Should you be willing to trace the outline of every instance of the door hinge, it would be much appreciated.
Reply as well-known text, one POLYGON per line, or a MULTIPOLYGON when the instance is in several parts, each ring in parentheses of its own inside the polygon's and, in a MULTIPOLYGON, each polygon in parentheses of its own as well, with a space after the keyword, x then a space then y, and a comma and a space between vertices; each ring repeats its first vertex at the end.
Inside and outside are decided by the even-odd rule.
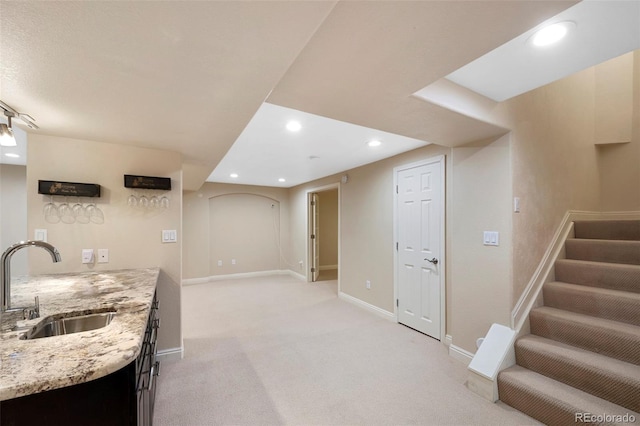
POLYGON ((311 239, 315 239, 315 235, 313 233, 310 237, 311 239))
POLYGON ((399 307, 399 299, 396 299, 396 307, 399 307))
POLYGON ((316 202, 315 204, 315 201, 311 201, 311 206, 315 206, 316 202))
POLYGON ((311 272, 314 273, 315 272, 315 268, 311 268, 311 272))
POLYGON ((398 195, 399 192, 398 185, 396 185, 396 192, 398 195))
POLYGON ((400 250, 399 249, 399 244, 400 243, 396 242, 396 251, 400 250))

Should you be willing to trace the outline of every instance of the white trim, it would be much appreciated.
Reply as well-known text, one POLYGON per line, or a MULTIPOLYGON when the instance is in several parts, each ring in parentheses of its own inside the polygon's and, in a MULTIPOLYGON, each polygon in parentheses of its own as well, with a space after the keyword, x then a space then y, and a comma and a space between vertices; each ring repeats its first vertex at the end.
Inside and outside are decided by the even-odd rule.
POLYGON ((453 358, 464 363, 467 367, 473 358, 474 354, 463 349, 455 345, 451 344, 449 347, 449 355, 453 358))
POLYGON ((302 281, 305 281, 306 283, 306 276, 303 275, 292 270, 288 270, 288 274, 293 277, 302 281))
POLYGON ((185 286, 193 285, 225 280, 249 278, 282 275, 291 275, 297 278, 302 276, 290 270, 272 270, 268 271, 262 271, 242 273, 208 276, 210 277, 182 279, 182 285, 185 286))
POLYGON ((336 269, 338 269, 338 292, 341 292, 341 270, 339 266, 341 258, 341 210, 342 206, 341 195, 341 183, 339 182, 334 183, 312 188, 306 190, 306 207, 307 211, 306 220, 307 220, 306 233, 305 258, 307 262, 305 274, 305 280, 312 283, 311 266, 313 263, 310 257, 312 252, 311 247, 312 242, 310 238, 311 230, 311 222, 310 217, 311 213, 310 204, 310 194, 316 192, 322 192, 334 189, 337 189, 338 193, 338 265, 336 265, 336 269))
POLYGON ((396 189, 398 182, 397 178, 399 171, 425 165, 436 163, 440 163, 440 177, 441 181, 440 196, 440 201, 441 205, 440 212, 441 223, 440 230, 440 238, 441 246, 439 263, 440 271, 440 339, 444 336, 446 337, 446 251, 446 234, 445 230, 446 222, 446 155, 439 155, 433 157, 400 166, 394 167, 393 172, 393 234, 394 292, 394 316, 398 322, 397 302, 398 298, 398 253, 396 246, 399 239, 398 234, 398 228, 397 195, 396 189))
POLYGON ((570 212, 567 212, 563 218, 561 223, 554 235, 540 263, 536 269, 532 277, 515 306, 512 312, 510 326, 514 330, 519 331, 527 319, 530 311, 534 306, 544 284, 549 281, 552 274, 553 274, 555 261, 559 258, 560 254, 564 249, 564 242, 573 229, 573 225, 570 212))
POLYGON ((452 344, 452 336, 447 334, 446 336, 445 334, 445 340, 444 338, 443 343, 446 345, 444 346, 450 347, 452 344))
POLYGON ((161 350, 157 351, 156 358, 161 361, 167 361, 180 360, 184 358, 184 347, 176 347, 178 348, 173 348, 161 350))
POLYGON ((355 305, 379 316, 385 319, 396 322, 397 319, 394 313, 390 312, 361 300, 345 293, 339 291, 338 296, 339 298, 355 305))

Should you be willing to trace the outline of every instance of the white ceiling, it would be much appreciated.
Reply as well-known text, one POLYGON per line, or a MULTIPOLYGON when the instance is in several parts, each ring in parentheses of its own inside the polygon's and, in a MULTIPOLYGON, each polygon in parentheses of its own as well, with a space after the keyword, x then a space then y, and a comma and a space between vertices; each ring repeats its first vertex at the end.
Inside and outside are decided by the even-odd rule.
POLYGON ((207 180, 214 182, 239 183, 272 186, 290 187, 389 157, 429 144, 422 141, 314 115, 264 102, 253 118, 207 180), (288 121, 298 121, 302 127, 298 132, 292 132, 286 129, 288 121), (366 144, 373 140, 381 141, 381 146, 370 147, 366 144), (229 177, 233 173, 238 174, 236 178, 229 177), (286 182, 278 182, 281 177, 286 182))
POLYGON ((448 75, 447 79, 496 101, 500 102, 567 76, 594 65, 640 48, 640 1, 598 1, 588 0, 577 4, 448 75), (529 41, 530 37, 542 27, 564 21, 569 21, 576 24, 562 41, 551 46, 535 47, 529 41))
MULTIPOLYGON (((75 2, 0 2, 0 100, 34 117, 41 129, 29 132, 179 151, 182 155, 186 189, 197 189, 217 165, 222 166, 254 161, 252 171, 278 160, 278 176, 286 174, 287 186, 334 170, 316 171, 321 159, 332 158, 345 169, 377 159, 364 147, 366 130, 375 129, 386 138, 402 135, 380 151, 394 146, 385 156, 426 143, 454 146, 503 133, 502 129, 414 97, 414 93, 575 5, 576 1, 381 1, 329 1, 75 2), (318 155, 313 167, 305 166, 296 155, 270 155, 286 143, 275 117, 269 118, 270 123, 260 123, 262 111, 279 109, 287 112, 302 111, 307 120, 312 113, 323 124, 307 124, 316 136, 316 143, 306 139, 299 156, 318 155), (263 154, 246 142, 259 141, 262 150, 272 141, 277 145, 263 154), (340 137, 328 133, 335 125, 340 137), (359 126, 347 131, 344 122, 359 126), (260 132, 259 137, 250 136, 253 128, 260 132)), ((272 168, 261 183, 275 186, 272 168)))

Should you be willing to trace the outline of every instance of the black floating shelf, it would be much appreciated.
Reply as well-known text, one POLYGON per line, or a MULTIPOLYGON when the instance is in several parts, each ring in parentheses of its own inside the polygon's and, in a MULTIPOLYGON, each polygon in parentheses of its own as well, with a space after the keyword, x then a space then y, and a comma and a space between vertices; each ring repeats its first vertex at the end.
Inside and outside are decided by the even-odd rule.
POLYGON ((64 182, 54 181, 38 180, 38 193, 48 195, 72 196, 79 197, 100 197, 100 185, 96 184, 64 182))
POLYGON ((124 186, 128 188, 141 189, 167 190, 171 190, 171 178, 161 177, 138 176, 130 175, 124 175, 124 186))

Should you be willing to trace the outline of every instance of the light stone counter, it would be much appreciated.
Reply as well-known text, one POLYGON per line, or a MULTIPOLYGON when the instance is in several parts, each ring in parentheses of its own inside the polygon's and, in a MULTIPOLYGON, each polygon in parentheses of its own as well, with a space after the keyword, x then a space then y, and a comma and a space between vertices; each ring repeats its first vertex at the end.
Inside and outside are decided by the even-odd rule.
MULTIPOLYGON (((33 326, 49 316, 60 314, 80 314, 115 309, 117 313, 109 325, 103 328, 85 332, 30 340, 19 340, 18 336, 25 331, 6 331, 0 332, 0 401, 85 382, 105 376, 126 366, 135 360, 140 351, 159 273, 159 268, 152 268, 51 275, 14 279, 11 286, 12 306, 32 306, 34 296, 38 295, 40 302, 40 319, 17 322, 19 326, 33 326)), ((5 329, 11 316, 3 315, 2 321, 5 329)))

